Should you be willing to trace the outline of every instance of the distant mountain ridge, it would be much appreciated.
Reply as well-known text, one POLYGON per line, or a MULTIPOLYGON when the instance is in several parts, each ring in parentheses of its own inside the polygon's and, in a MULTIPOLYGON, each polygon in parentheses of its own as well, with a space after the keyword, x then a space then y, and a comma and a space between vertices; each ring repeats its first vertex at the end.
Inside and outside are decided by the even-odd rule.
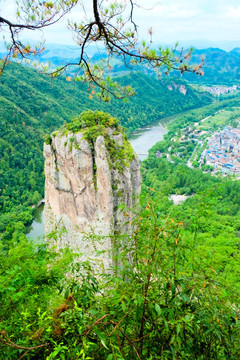
POLYGON ((184 74, 183 78, 187 80, 195 83, 206 84, 219 84, 231 85, 240 84, 240 48, 235 48, 228 52, 224 50, 217 48, 210 48, 206 49, 195 49, 192 54, 191 63, 200 63, 202 55, 205 58, 203 70, 205 75, 201 77, 197 77, 193 74, 184 74))
MULTIPOLYGON (((186 73, 181 77, 186 80, 194 83, 205 84, 222 84, 229 85, 240 84, 240 48, 234 48, 230 51, 226 51, 219 48, 210 47, 205 49, 194 49, 190 62, 192 64, 200 64, 202 55, 205 58, 203 70, 204 72, 204 76, 196 76, 196 74, 186 73)), ((72 48, 67 46, 62 49, 57 47, 50 49, 46 49, 40 56, 39 60, 45 62, 50 61, 51 65, 58 66, 68 61, 77 61, 79 58, 77 47, 72 48)), ((111 75, 116 76, 122 74, 128 73, 129 69, 116 57, 112 62, 111 67, 112 65, 111 75)), ((93 47, 89 49, 92 60, 96 62, 100 59, 106 56, 105 52, 100 50, 96 53, 96 49, 93 47)), ((175 76, 182 76, 177 72, 171 74, 175 76)), ((145 71, 139 68, 138 71, 145 71)), ((145 70, 148 74, 149 70, 145 70)))
MULTIPOLYGON (((193 83, 205 84, 230 85, 240 84, 240 47, 234 47, 232 50, 228 51, 215 47, 208 47, 210 48, 194 49, 190 62, 192 64, 200 64, 202 55, 205 59, 203 71, 204 71, 204 76, 196 76, 196 74, 186 73, 182 76, 184 79, 193 83)), ((52 67, 57 67, 69 62, 78 62, 80 54, 80 47, 72 45, 49 44, 41 54, 36 58, 39 62, 46 63, 50 63, 52 67)), ((110 74, 113 76, 123 75, 130 72, 130 71, 118 57, 114 57, 111 63, 111 67, 110 74)), ((103 48, 96 48, 94 45, 87 48, 88 55, 94 63, 107 56, 103 48)), ((0 44, 0 56, 4 57, 4 49, 3 44, 0 44)), ((152 74, 152 70, 144 70, 140 66, 137 70, 152 74)), ((169 75, 181 77, 180 72, 176 72, 169 75)), ((69 68, 68 71, 70 74, 75 70, 69 68)), ((232 43, 236 44, 237 42, 232 43)))
MULTIPOLYGON (((210 47, 205 49, 194 49, 190 63, 193 64, 200 64, 202 55, 205 58, 203 70, 205 75, 201 76, 196 76, 196 74, 186 73, 183 75, 183 79, 194 83, 205 84, 222 84, 229 85, 240 84, 240 48, 234 48, 230 51, 226 51, 219 48, 210 47)), ((76 61, 80 58, 76 47, 72 52, 71 47, 67 47, 63 50, 59 49, 45 50, 41 56, 39 61, 48 61, 55 66, 58 66, 67 61, 76 61)), ((117 57, 113 59, 111 74, 114 76, 127 73, 129 70, 117 57)), ((107 55, 102 51, 97 52, 93 47, 90 51, 90 57, 96 62, 107 55)), ((176 72, 173 76, 180 76, 180 74, 176 72)))

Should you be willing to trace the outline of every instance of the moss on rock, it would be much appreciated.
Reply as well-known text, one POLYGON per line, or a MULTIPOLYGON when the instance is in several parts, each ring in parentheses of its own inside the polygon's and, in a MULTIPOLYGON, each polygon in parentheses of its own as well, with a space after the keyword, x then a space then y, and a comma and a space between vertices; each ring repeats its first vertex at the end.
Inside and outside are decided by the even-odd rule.
MULTIPOLYGON (((63 125, 59 132, 66 136, 69 132, 74 134, 80 132, 83 134, 83 138, 89 143, 94 152, 94 144, 99 136, 104 136, 105 144, 109 154, 109 164, 111 168, 116 169, 121 173, 123 172, 123 167, 129 167, 134 157, 133 149, 128 141, 123 129, 119 124, 118 120, 109 114, 102 111, 97 111, 87 110, 72 119, 71 123, 63 125), (122 137, 122 145, 115 139, 120 133, 122 137)), ((73 144, 76 149, 77 145, 73 141, 74 137, 70 137, 69 142, 69 147, 71 151, 73 144)), ((56 131, 52 136, 56 135, 56 131)))

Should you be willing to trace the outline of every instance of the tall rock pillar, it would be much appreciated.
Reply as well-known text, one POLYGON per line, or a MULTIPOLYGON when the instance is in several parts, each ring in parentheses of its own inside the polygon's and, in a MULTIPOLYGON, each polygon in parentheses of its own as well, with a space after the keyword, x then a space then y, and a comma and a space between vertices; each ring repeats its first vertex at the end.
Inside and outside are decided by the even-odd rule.
POLYGON ((117 120, 102 112, 87 111, 57 132, 52 134, 44 145, 45 167, 45 229, 47 234, 57 229, 56 243, 58 247, 70 247, 79 252, 81 260, 92 259, 101 262, 106 269, 112 265, 112 256, 116 247, 114 234, 130 233, 132 229, 132 214, 131 209, 136 206, 140 192, 141 181, 139 160, 118 125, 117 120), (123 212, 120 208, 120 204, 126 206, 127 210, 123 212))

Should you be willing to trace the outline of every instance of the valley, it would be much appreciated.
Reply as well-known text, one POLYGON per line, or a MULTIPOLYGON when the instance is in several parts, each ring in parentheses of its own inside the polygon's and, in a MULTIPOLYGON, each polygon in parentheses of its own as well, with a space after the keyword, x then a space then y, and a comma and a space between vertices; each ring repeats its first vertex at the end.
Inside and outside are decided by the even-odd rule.
MULTIPOLYGON (((230 174, 224 178, 221 173, 216 171, 203 160, 202 153, 207 150, 208 143, 214 135, 226 128, 231 129, 230 125, 238 126, 239 112, 238 107, 240 97, 237 93, 234 97, 224 99, 204 107, 163 119, 163 123, 168 132, 160 125, 156 126, 156 122, 146 126, 146 130, 143 128, 129 138, 135 150, 142 158, 143 183, 142 188, 142 207, 146 202, 149 195, 153 202, 157 212, 161 213, 161 218, 164 219, 170 213, 174 221, 182 222, 184 226, 181 232, 187 244, 191 246, 194 237, 198 239, 196 247, 208 264, 208 253, 212 251, 215 255, 211 260, 222 281, 226 281, 236 290, 240 288, 240 284, 237 276, 238 270, 236 263, 239 256, 238 243, 240 226, 239 219, 240 188, 239 182, 232 181, 230 174), (234 254, 229 260, 227 255, 231 250, 234 254), (184 202, 174 201, 179 198, 184 198, 184 202), (148 148, 150 156, 146 159, 148 148), (154 143, 162 137, 162 141, 154 143), (207 219, 204 214, 208 214, 207 219)), ((33 237, 37 238, 35 229, 41 226, 44 233, 42 221, 37 219, 33 227, 33 237)))
POLYGON ((42 149, 45 136, 84 110, 90 108, 94 110, 99 108, 110 113, 118 118, 122 126, 126 127, 127 134, 155 120, 159 122, 163 118, 203 105, 211 103, 213 98, 210 94, 199 92, 184 84, 187 94, 180 93, 179 88, 182 84, 182 80, 157 80, 142 74, 126 75, 120 79, 123 85, 131 83, 136 90, 136 95, 126 103, 122 102, 120 106, 115 98, 109 103, 105 103, 92 96, 84 84, 74 84, 62 78, 57 79, 53 82, 45 75, 39 74, 35 70, 16 64, 11 64, 1 77, 0 92, 1 97, 0 120, 1 139, 0 144, 1 167, 0 188, 0 230, 2 239, 10 239, 15 233, 16 238, 21 237, 25 225, 31 221, 32 213, 31 207, 39 202, 44 196, 44 182, 42 149), (174 91, 168 89, 169 84, 179 84, 174 91))
POLYGON ((240 7, 238 1, 173 0, 169 2, 118 0, 62 0, 52 1, 30 0, 0 0, 0 176, 0 360, 240 360, 240 49, 240 7))
MULTIPOLYGON (((129 311, 131 327, 136 334, 139 328, 138 312, 145 299, 141 296, 143 284, 150 283, 149 303, 145 302, 148 316, 154 324, 169 324, 165 334, 170 341, 173 332, 181 334, 182 319, 188 324, 193 341, 204 337, 206 328, 211 327, 211 339, 216 339, 217 333, 226 338, 231 323, 234 334, 238 335, 238 311, 228 304, 238 303, 240 296, 239 266, 240 250, 239 244, 240 232, 240 184, 230 172, 224 175, 204 158, 204 154, 232 156, 238 155, 231 142, 234 136, 237 143, 240 110, 240 96, 238 91, 217 98, 206 92, 199 92, 188 84, 172 79, 162 81, 140 74, 134 77, 122 77, 121 82, 133 81, 136 88, 136 98, 120 106, 115 101, 106 105, 90 98, 87 89, 72 89, 72 85, 62 79, 52 85, 45 77, 28 68, 20 81, 17 76, 24 69, 15 64, 2 81, 1 140, 0 200, 1 208, 0 223, 2 255, 2 289, 8 300, 4 306, 2 326, 10 334, 13 325, 8 316, 8 308, 12 309, 13 322, 19 321, 19 310, 32 309, 31 313, 24 313, 31 327, 29 334, 44 322, 42 336, 46 337, 45 323, 55 342, 68 340, 68 335, 55 335, 55 318, 48 314, 54 312, 60 301, 68 300, 66 313, 62 316, 69 329, 77 330, 65 315, 70 314, 80 324, 82 317, 88 322, 90 313, 95 322, 105 314, 118 313, 113 326, 129 311), (78 262, 76 256, 68 249, 57 251, 48 247, 44 239, 37 242, 39 235, 44 235, 43 220, 43 207, 33 209, 44 196, 44 181, 42 148, 44 141, 49 144, 49 133, 58 129, 74 128, 70 121, 82 111, 90 108, 97 109, 101 103, 101 108, 119 116, 121 125, 125 126, 133 147, 141 159, 142 187, 138 212, 134 223, 137 230, 130 238, 134 245, 132 249, 137 264, 134 270, 127 261, 129 254, 129 244, 122 248, 118 260, 123 264, 124 276, 116 277, 105 273, 100 280, 88 262, 78 262), (191 330, 198 323, 200 333, 193 335, 191 330), (66 280, 65 273, 74 272, 73 280, 66 280), (36 88, 29 87, 28 81, 32 76, 36 88), (74 293, 75 308, 70 304, 74 293), (216 141, 225 147, 219 150, 216 141), (177 309, 176 315, 172 314, 172 308, 177 309), (223 325, 220 329, 216 316, 223 325), (81 315, 77 303, 81 304, 81 315), (46 312, 41 315, 40 308, 46 312), (233 315, 236 322, 232 325, 233 315), (149 275, 149 268, 154 276, 149 275), (17 307, 12 307, 12 300, 17 307)), ((91 334, 97 342, 104 332, 105 323, 97 323, 91 334)), ((57 241, 57 232, 53 232, 48 239, 51 243, 57 241)), ((70 135, 69 140, 69 148, 79 148, 70 135)), ((114 234, 121 242, 125 235, 114 234)), ((39 346, 38 338, 30 341, 39 346)), ((110 271, 119 272, 119 266, 110 271)), ((174 338, 172 343, 179 347, 174 338)), ((7 351, 3 343, 2 348, 7 351)))
MULTIPOLYGON (((138 156, 140 160, 146 159, 148 155, 148 150, 157 142, 162 140, 164 135, 167 130, 161 125, 153 122, 135 132, 128 138, 134 150, 138 156)), ((27 227, 26 237, 35 241, 44 236, 45 235, 44 222, 44 206, 42 205, 36 209, 33 213, 33 220, 32 224, 27 227)), ((166 123, 170 118, 162 119, 162 123, 166 123)), ((175 117, 171 117, 172 120, 175 117)))

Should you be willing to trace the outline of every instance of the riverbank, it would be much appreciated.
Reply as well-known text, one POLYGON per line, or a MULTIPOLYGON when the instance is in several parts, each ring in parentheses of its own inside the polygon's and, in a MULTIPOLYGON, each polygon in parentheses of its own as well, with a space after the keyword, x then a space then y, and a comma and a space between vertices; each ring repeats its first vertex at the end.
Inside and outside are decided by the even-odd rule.
POLYGON ((143 128, 136 133, 129 137, 129 140, 134 150, 137 154, 139 158, 141 161, 147 158, 149 149, 157 142, 162 140, 164 135, 167 133, 167 129, 160 124, 156 126, 149 127, 143 128))
POLYGON ((33 212, 33 219, 32 224, 26 227, 26 237, 33 240, 37 241, 39 237, 43 237, 45 235, 44 220, 44 199, 40 201, 40 206, 36 207, 34 211, 33 212))
POLYGON ((39 204, 33 205, 31 207, 32 209, 36 209, 41 206, 41 205, 45 203, 45 199, 44 198, 42 199, 37 203, 39 204))

